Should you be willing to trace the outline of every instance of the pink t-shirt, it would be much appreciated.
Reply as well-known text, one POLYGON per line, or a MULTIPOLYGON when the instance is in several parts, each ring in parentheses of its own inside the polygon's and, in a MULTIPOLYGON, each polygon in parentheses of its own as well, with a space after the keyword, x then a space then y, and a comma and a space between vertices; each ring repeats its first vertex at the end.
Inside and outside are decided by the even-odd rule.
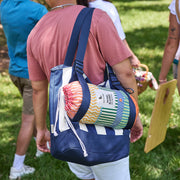
MULTIPOLYGON (((38 81, 47 79, 50 80, 50 69, 58 65, 63 64, 71 34, 76 18, 83 6, 78 5, 74 6, 70 6, 63 9, 57 9, 49 12, 42 18, 31 32, 28 38, 27 45, 28 66, 29 70, 30 80, 34 81, 38 81)), ((104 81, 104 77, 105 63, 107 62, 112 66, 128 58, 131 54, 122 41, 119 36, 114 25, 108 15, 104 12, 98 9, 95 9, 92 20, 88 42, 86 51, 84 59, 84 66, 83 70, 93 84, 98 84, 104 81)))

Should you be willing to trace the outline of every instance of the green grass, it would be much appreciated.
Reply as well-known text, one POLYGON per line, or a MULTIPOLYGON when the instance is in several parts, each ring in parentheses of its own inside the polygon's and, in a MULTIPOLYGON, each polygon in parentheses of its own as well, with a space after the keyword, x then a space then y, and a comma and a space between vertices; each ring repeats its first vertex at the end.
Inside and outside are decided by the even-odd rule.
MULTIPOLYGON (((139 96, 139 103, 141 118, 144 128, 143 136, 140 140, 133 144, 131 144, 130 151, 130 168, 132 180, 175 180, 180 179, 180 98, 176 89, 175 93, 165 141, 154 149, 148 153, 144 153, 144 148, 153 109, 156 92, 149 88, 139 96)), ((113 2, 119 11, 123 27, 127 37, 127 40, 131 48, 141 61, 148 66, 150 70, 157 79, 160 71, 162 58, 164 47, 168 32, 168 17, 169 15, 168 6, 171 0, 152 0, 146 1, 120 0, 114 0, 113 2)), ((11 82, 8 75, 0 75, 0 179, 4 180, 8 179, 9 171, 12 164, 15 150, 16 140, 20 126, 21 119, 21 112, 22 100, 17 90, 11 82)), ((27 153, 27 157, 25 163, 36 168, 35 174, 24 177, 23 179, 32 180, 74 180, 78 179, 70 172, 66 163, 55 159, 50 154, 46 154, 40 158, 35 157, 36 148, 33 138, 27 153)), ((172 69, 169 73, 168 80, 172 79, 172 69)))

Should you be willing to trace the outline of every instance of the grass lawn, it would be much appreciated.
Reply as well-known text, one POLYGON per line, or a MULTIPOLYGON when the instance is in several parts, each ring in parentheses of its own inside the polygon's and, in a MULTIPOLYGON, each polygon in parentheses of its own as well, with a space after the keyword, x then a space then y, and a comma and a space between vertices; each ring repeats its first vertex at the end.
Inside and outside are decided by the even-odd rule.
MULTIPOLYGON (((144 147, 147 136, 152 111, 156 94, 157 93, 149 88, 139 96, 139 104, 141 119, 143 123, 144 129, 143 137, 135 143, 130 146, 130 168, 132 180, 176 180, 180 179, 180 98, 176 89, 174 99, 168 126, 166 138, 164 142, 148 153, 144 153, 144 147)), ((114 5, 116 6, 119 12, 123 27, 126 34, 126 38, 129 45, 141 62, 147 65, 157 80, 160 70, 164 47, 168 32, 168 14, 169 16, 168 6, 172 0, 151 0, 147 1, 121 0, 113 0, 114 5)), ((13 161, 17 136, 20 126, 21 111, 22 101, 19 93, 10 80, 8 74, 1 74, 0 77, 0 179, 4 180, 8 179, 9 171, 13 161)), ((27 157, 25 163, 36 168, 36 172, 32 175, 27 176, 21 179, 34 180, 74 180, 78 179, 70 172, 66 163, 55 159, 50 154, 46 154, 39 158, 35 157, 36 150, 35 141, 32 139, 30 146, 27 153, 27 157)), ((169 73, 168 80, 172 79, 172 69, 169 73)), ((47 120, 49 122, 48 117, 47 120)))

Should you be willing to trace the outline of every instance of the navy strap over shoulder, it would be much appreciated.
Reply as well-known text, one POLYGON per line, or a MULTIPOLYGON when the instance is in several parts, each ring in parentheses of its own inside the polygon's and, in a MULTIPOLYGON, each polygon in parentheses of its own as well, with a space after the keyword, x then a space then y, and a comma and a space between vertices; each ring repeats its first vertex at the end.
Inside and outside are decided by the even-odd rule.
POLYGON ((82 27, 79 39, 79 43, 77 51, 77 53, 74 65, 73 66, 73 72, 72 77, 70 81, 73 81, 78 79, 82 87, 83 96, 81 105, 78 111, 72 121, 79 121, 86 113, 89 107, 90 103, 90 92, 87 84, 83 76, 83 65, 84 55, 85 53, 88 40, 91 23, 94 8, 88 8, 90 9, 85 21, 82 27))
MULTIPOLYGON (((83 96, 81 105, 74 118, 70 121, 77 122, 81 120, 88 110, 90 104, 90 100, 91 100, 89 88, 86 81, 83 76, 83 62, 86 49, 88 41, 89 34, 91 23, 94 8, 84 8, 79 15, 75 24, 74 27, 72 34, 65 61, 66 61, 65 65, 71 66, 73 61, 74 56, 76 49, 77 43, 78 45, 77 53, 73 67, 72 76, 70 82, 79 80, 78 81, 80 82, 82 88, 82 92, 83 96), (78 18, 82 20, 79 22, 78 18), (78 42, 78 38, 79 40, 79 45, 78 42)), ((111 84, 110 83, 111 89, 123 90, 122 91, 127 94, 130 99, 129 94, 121 85, 114 73, 111 67, 107 64, 108 74, 108 79, 110 80, 111 84)))
POLYGON ((79 14, 74 25, 71 37, 67 51, 64 63, 64 65, 69 66, 71 66, 72 65, 75 54, 77 48, 79 36, 81 29, 81 28, 86 17, 91 10, 90 8, 84 8, 79 14))

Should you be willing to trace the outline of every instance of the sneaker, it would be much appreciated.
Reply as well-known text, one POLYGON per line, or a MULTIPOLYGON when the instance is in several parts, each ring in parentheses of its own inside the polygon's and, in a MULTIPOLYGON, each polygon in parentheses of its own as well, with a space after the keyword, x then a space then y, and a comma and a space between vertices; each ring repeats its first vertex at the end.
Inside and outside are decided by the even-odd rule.
POLYGON ((9 179, 14 180, 12 179, 17 179, 17 178, 25 175, 34 173, 35 169, 32 167, 26 165, 22 165, 24 166, 19 170, 18 170, 13 167, 11 167, 9 179))
POLYGON ((36 156, 37 157, 39 157, 43 155, 45 153, 37 149, 36 156))

